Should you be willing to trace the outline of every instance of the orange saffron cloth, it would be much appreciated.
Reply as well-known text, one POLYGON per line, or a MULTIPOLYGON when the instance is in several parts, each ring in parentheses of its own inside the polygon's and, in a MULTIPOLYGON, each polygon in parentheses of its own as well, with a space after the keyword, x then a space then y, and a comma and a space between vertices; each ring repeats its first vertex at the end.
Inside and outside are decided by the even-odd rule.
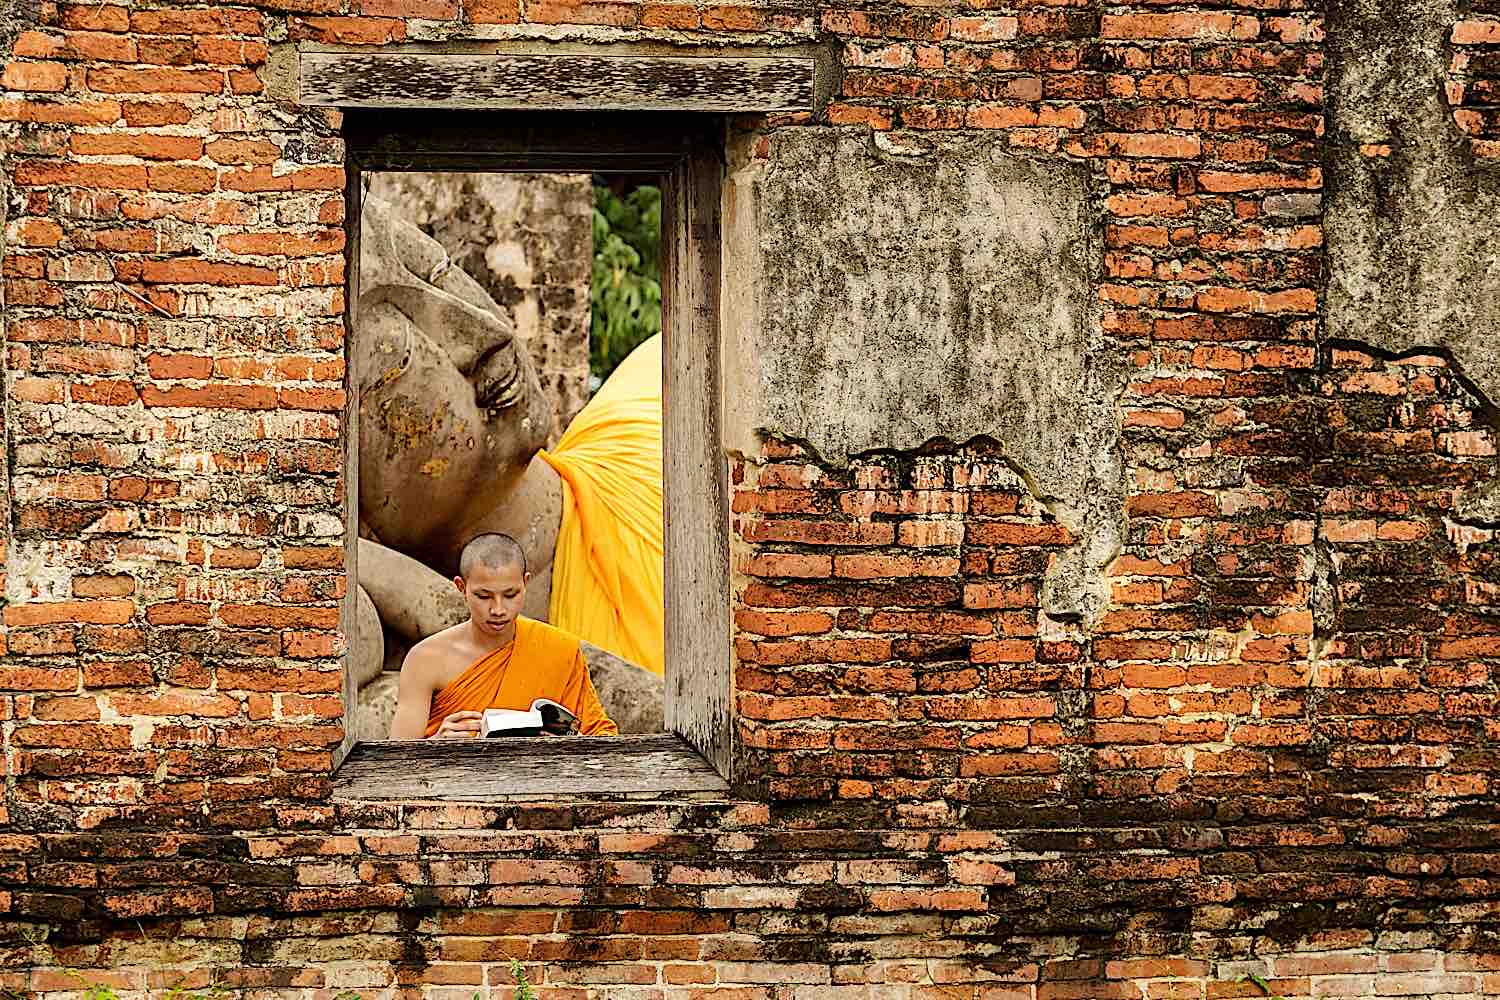
POLYGON ((553 563, 549 622, 657 675, 664 671, 664 534, 662 488, 662 341, 659 334, 643 342, 622 362, 570 424, 554 450, 540 453, 565 483, 560 531, 553 563))
POLYGON ((516 620, 516 638, 509 644, 479 659, 433 696, 425 735, 429 737, 436 733, 447 716, 458 711, 482 711, 489 708, 527 710, 536 698, 547 698, 566 707, 577 716, 580 735, 618 736, 618 727, 606 715, 591 682, 578 638, 554 626, 522 617, 516 620))

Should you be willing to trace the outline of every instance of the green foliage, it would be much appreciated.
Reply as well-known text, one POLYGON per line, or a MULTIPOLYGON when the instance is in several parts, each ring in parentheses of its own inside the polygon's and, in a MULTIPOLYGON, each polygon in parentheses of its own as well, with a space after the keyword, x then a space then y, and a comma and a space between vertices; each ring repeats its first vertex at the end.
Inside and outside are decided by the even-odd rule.
MULTIPOLYGON (((171 986, 162 993, 162 1000, 226 1000, 229 991, 223 986, 216 983, 201 991, 191 991, 180 985, 171 986)), ((83 1000, 119 1000, 119 996, 112 987, 88 982, 78 973, 70 973, 80 980, 82 988, 80 995, 83 1000)))
POLYGON ((538 1000, 534 989, 529 982, 521 965, 516 959, 512 958, 509 963, 510 971, 516 986, 513 1000, 538 1000))
POLYGON ((641 186, 620 197, 604 186, 594 187, 590 361, 591 373, 597 387, 636 346, 661 330, 660 246, 661 242, 661 191, 655 186, 641 186))
MULTIPOLYGON (((189 991, 181 985, 171 986, 163 992, 160 1000, 227 1000, 229 993, 225 986, 214 982, 204 991, 189 991)), ((69 974, 80 980, 80 1000, 121 1000, 113 987, 90 982, 81 974, 70 970, 69 974)), ((516 987, 513 1000, 537 1000, 535 989, 530 983, 520 962, 513 958, 509 962, 509 970, 516 987)), ((0 1000, 30 1000, 29 994, 7 988, 0 988, 0 1000)), ((333 1000, 362 1000, 361 994, 353 990, 342 990, 334 995, 333 1000)), ((480 1000, 481 992, 475 992, 472 1000, 480 1000)))
POLYGON ((1284 1000, 1279 995, 1273 994, 1269 983, 1261 976, 1254 973, 1249 973, 1242 975, 1239 979, 1240 982, 1250 982, 1259 988, 1272 1000, 1284 1000))

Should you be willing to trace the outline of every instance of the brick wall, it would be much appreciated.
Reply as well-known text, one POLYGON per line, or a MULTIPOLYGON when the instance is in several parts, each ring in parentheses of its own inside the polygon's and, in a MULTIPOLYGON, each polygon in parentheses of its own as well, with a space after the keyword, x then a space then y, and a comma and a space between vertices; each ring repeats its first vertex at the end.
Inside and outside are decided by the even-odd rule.
MULTIPOLYGON (((6 575, 0 709, 7 780, 0 848, 0 987, 46 993, 77 989, 71 969, 129 991, 219 979, 259 997, 407 990, 454 998, 506 982, 505 959, 521 959, 549 998, 1025 998, 1262 996, 1253 973, 1284 997, 1500 995, 1493 795, 1499 626, 1493 532, 1455 516, 1455 493, 1494 475, 1493 407, 1442 353, 1388 356, 1322 338, 1325 39, 1318 9, 1298 0, 1221 4, 750 5, 484 0, 279 0, 208 7, 22 3, 0 17, 0 161, 5 179, 6 575), (329 801, 331 752, 341 738, 343 177, 337 116, 266 96, 270 45, 302 40, 354 44, 549 33, 585 41, 656 36, 685 44, 830 40, 843 62, 839 92, 822 117, 750 121, 748 128, 998 129, 1018 154, 1086 161, 1108 192, 1098 283, 1102 329, 1132 375, 1122 412, 1129 516, 1108 610, 1093 628, 1039 613, 1041 577, 1069 534, 984 441, 827 467, 781 440, 734 468, 734 530, 743 559, 735 613, 743 782, 725 801, 358 805, 329 801)), ((1494 153, 1500 10, 1476 0, 1454 17, 1448 99, 1478 166, 1494 153)))

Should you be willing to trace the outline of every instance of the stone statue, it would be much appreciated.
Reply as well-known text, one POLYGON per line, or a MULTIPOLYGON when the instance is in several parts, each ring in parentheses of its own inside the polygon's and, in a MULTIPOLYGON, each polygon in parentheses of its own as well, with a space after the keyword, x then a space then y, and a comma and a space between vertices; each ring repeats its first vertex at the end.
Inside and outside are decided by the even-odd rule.
MULTIPOLYGON (((363 204, 356 325, 351 352, 359 395, 360 637, 356 671, 363 685, 380 676, 384 651, 365 637, 380 634, 375 618, 409 643, 463 618, 462 603, 449 581, 464 541, 476 534, 493 530, 514 536, 524 548, 534 582, 528 587, 526 615, 547 620, 552 568, 563 507, 563 484, 555 470, 537 456, 550 427, 551 409, 524 344, 518 342, 504 313, 463 269, 452 265, 442 247, 372 196, 363 204)), ((624 733, 661 730, 661 678, 593 646, 585 646, 593 679, 604 705, 624 733)))

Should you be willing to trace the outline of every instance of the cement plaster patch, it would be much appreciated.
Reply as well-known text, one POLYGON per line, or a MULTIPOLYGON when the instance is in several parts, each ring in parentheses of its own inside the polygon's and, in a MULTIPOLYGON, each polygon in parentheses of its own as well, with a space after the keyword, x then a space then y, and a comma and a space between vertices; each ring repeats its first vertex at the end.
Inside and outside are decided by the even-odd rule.
POLYGON ((729 349, 731 426, 805 441, 826 461, 840 465, 859 452, 913 449, 936 439, 960 443, 982 436, 998 440, 1032 490, 1081 539, 1053 569, 1043 598, 1051 614, 1089 617, 1103 601, 1103 568, 1118 550, 1122 504, 1118 401, 1123 382, 1121 364, 1108 355, 1095 317, 1100 221, 1086 166, 1007 155, 1003 137, 980 133, 904 139, 855 130, 791 129, 773 135, 767 160, 744 160, 731 174, 726 198, 725 327, 729 349))
POLYGON ((1326 235, 1332 267, 1324 311, 1327 338, 1356 341, 1397 354, 1430 347, 1448 352, 1491 409, 1500 397, 1500 177, 1500 165, 1475 160, 1466 136, 1458 129, 1444 93, 1452 27, 1464 14, 1464 0, 1333 0, 1328 16, 1329 92, 1326 235), (1362 156, 1360 146, 1389 146, 1388 157, 1362 156))

